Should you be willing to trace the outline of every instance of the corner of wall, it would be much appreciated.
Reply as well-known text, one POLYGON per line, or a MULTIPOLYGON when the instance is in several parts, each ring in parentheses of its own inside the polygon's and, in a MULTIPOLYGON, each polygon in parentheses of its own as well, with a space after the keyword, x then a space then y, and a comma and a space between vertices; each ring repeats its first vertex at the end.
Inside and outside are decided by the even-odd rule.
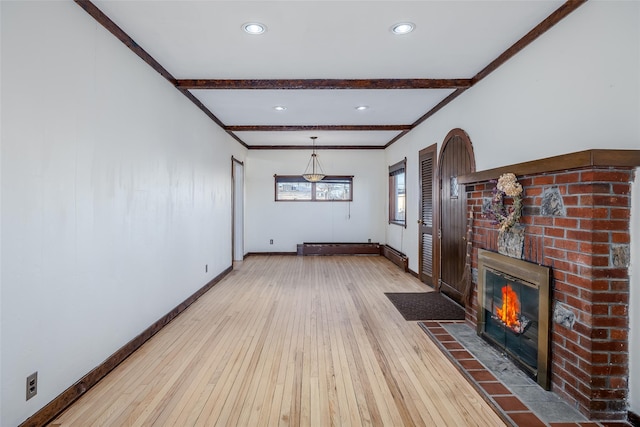
POLYGON ((630 363, 629 370, 629 407, 632 412, 640 415, 640 349, 640 306, 640 168, 636 168, 635 173, 635 179, 632 185, 632 197, 631 228, 630 232, 631 236, 631 246, 630 251, 631 255, 630 276, 630 308, 629 359, 630 363))

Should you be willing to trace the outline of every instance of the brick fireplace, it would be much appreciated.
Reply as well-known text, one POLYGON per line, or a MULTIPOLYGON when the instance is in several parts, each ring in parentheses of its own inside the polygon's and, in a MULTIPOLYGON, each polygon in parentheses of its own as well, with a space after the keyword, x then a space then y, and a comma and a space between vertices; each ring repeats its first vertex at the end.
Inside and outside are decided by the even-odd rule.
POLYGON ((520 222, 524 227, 523 260, 551 268, 550 377, 551 390, 591 419, 606 420, 627 420, 629 360, 629 268, 631 185, 640 156, 637 150, 591 150, 582 152, 475 173, 459 178, 460 182, 466 184, 468 213, 470 220, 472 253, 471 262, 474 289, 466 313, 466 321, 475 328, 478 320, 477 268, 479 249, 498 251, 498 228, 483 214, 495 184, 491 180, 506 172, 515 173, 524 188, 523 216, 520 222))

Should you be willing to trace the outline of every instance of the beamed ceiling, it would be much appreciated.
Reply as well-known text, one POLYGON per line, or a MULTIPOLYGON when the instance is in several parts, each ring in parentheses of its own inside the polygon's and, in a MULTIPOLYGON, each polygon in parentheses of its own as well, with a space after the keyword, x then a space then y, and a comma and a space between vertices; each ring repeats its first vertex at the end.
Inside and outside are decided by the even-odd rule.
POLYGON ((563 19, 586 1, 525 0, 516 1, 139 1, 75 1, 80 6, 241 144, 250 149, 309 149, 311 136, 317 136, 317 148, 362 149, 382 149, 394 143, 485 77, 563 19), (416 27, 410 34, 396 35, 389 29, 398 22, 412 22, 416 27), (250 22, 263 23, 267 29, 262 35, 250 35, 243 31, 243 25, 250 22), (287 108, 278 112, 276 105, 287 108))

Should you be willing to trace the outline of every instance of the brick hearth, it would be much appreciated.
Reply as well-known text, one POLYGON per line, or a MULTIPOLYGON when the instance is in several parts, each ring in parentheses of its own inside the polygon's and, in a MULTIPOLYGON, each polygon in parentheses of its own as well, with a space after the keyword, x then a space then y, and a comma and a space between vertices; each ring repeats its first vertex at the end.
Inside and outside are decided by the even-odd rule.
MULTIPOLYGON (((525 227, 524 251, 523 259, 552 268, 551 371, 551 390, 591 419, 604 420, 626 420, 627 414, 629 345, 628 341, 629 301, 630 189, 634 171, 633 167, 592 167, 556 172, 546 172, 517 176, 524 189, 522 223, 525 227)), ((491 198, 495 184, 489 181, 467 182, 467 206, 472 219, 472 266, 476 272, 478 248, 497 251, 498 228, 483 215, 483 202, 491 198)), ((466 321, 473 326, 476 322, 477 296, 475 290, 467 309, 466 321)))

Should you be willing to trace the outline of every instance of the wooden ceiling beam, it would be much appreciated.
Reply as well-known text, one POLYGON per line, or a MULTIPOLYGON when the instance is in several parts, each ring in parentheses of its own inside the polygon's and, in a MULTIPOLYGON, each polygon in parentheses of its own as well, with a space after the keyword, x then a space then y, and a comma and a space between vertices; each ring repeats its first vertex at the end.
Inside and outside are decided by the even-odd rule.
MULTIPOLYGON (((315 150, 381 150, 386 149, 384 145, 321 145, 316 145, 315 150)), ((251 150, 311 150, 314 148, 310 145, 252 145, 248 147, 251 150)))
POLYGON ((297 90, 342 89, 446 89, 469 88, 472 84, 472 79, 284 79, 280 80, 270 79, 237 80, 219 79, 181 79, 176 81, 176 87, 183 89, 228 89, 297 90))
POLYGON ((287 132, 288 131, 405 131, 411 129, 411 125, 232 125, 225 127, 225 130, 233 132, 275 131, 287 132))

